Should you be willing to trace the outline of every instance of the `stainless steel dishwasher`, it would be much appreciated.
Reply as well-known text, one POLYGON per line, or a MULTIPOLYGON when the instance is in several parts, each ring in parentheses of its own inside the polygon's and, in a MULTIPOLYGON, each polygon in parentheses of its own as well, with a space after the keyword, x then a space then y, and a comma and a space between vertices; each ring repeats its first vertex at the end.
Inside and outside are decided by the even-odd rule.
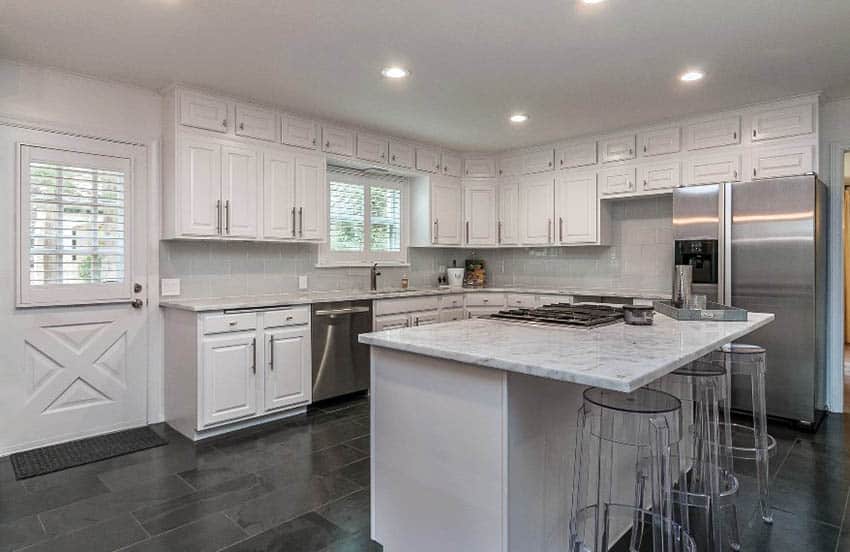
POLYGON ((368 390, 370 381, 370 358, 369 347, 358 342, 358 334, 372 332, 372 301, 347 301, 315 304, 312 307, 312 401, 318 401, 359 391, 368 390))

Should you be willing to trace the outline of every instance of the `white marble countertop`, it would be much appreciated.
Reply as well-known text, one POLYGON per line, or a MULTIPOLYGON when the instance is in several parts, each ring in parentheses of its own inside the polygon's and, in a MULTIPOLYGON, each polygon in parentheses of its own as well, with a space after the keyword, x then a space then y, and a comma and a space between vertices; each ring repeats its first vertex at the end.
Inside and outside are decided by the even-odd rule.
POLYGON ((557 295, 572 296, 577 295, 615 297, 627 297, 643 299, 669 299, 670 293, 650 291, 627 290, 579 289, 553 289, 522 287, 490 287, 486 288, 464 288, 458 289, 436 288, 417 288, 404 291, 398 290, 380 290, 376 292, 365 290, 340 290, 284 293, 284 294, 191 299, 165 298, 160 299, 160 307, 167 308, 194 311, 198 312, 320 303, 324 302, 375 299, 381 299, 486 292, 557 295))
POLYGON ((772 321, 774 314, 750 313, 747 322, 678 321, 656 312, 653 326, 634 326, 621 323, 590 329, 531 325, 488 319, 476 319, 370 333, 360 335, 360 341, 369 345, 552 379, 628 392, 633 391, 733 340, 737 339, 772 321))

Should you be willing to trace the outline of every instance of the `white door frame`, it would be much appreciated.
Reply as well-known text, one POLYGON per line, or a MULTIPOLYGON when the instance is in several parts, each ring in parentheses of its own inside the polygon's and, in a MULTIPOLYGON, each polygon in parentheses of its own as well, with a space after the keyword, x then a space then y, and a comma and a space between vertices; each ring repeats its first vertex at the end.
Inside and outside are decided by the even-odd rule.
POLYGON ((827 372, 826 377, 827 391, 826 395, 828 410, 832 412, 843 412, 844 405, 843 388, 844 320, 844 269, 843 236, 842 232, 844 212, 844 153, 850 151, 850 143, 832 142, 830 147, 828 252, 827 341, 827 372))

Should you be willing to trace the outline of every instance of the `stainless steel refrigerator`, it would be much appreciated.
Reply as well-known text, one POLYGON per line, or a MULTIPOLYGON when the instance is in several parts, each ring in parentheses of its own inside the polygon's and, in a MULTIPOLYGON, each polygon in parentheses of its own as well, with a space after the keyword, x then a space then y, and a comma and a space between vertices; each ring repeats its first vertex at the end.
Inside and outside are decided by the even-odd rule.
MULTIPOLYGON (((674 190, 673 201, 674 256, 676 264, 691 264, 694 268, 694 293, 707 295, 708 299, 758 312, 772 312, 777 317, 773 323, 745 337, 742 341, 763 346, 767 351, 767 409, 769 415, 789 419, 805 427, 816 427, 825 410, 826 290, 826 188, 815 175, 771 179, 684 187, 674 190)), ((732 383, 732 406, 738 410, 751 410, 750 390, 745 379, 733 378, 732 383)))

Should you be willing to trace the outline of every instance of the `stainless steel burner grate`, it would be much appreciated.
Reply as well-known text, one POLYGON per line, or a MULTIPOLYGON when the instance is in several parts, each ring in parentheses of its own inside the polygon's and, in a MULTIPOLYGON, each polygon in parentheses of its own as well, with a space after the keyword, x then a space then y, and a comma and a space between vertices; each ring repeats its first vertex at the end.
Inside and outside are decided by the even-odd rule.
POLYGON ((617 322, 623 319, 623 312, 621 308, 602 305, 574 305, 567 303, 557 303, 534 308, 525 308, 504 310, 489 316, 493 319, 506 320, 519 322, 538 323, 584 327, 594 327, 617 322))

